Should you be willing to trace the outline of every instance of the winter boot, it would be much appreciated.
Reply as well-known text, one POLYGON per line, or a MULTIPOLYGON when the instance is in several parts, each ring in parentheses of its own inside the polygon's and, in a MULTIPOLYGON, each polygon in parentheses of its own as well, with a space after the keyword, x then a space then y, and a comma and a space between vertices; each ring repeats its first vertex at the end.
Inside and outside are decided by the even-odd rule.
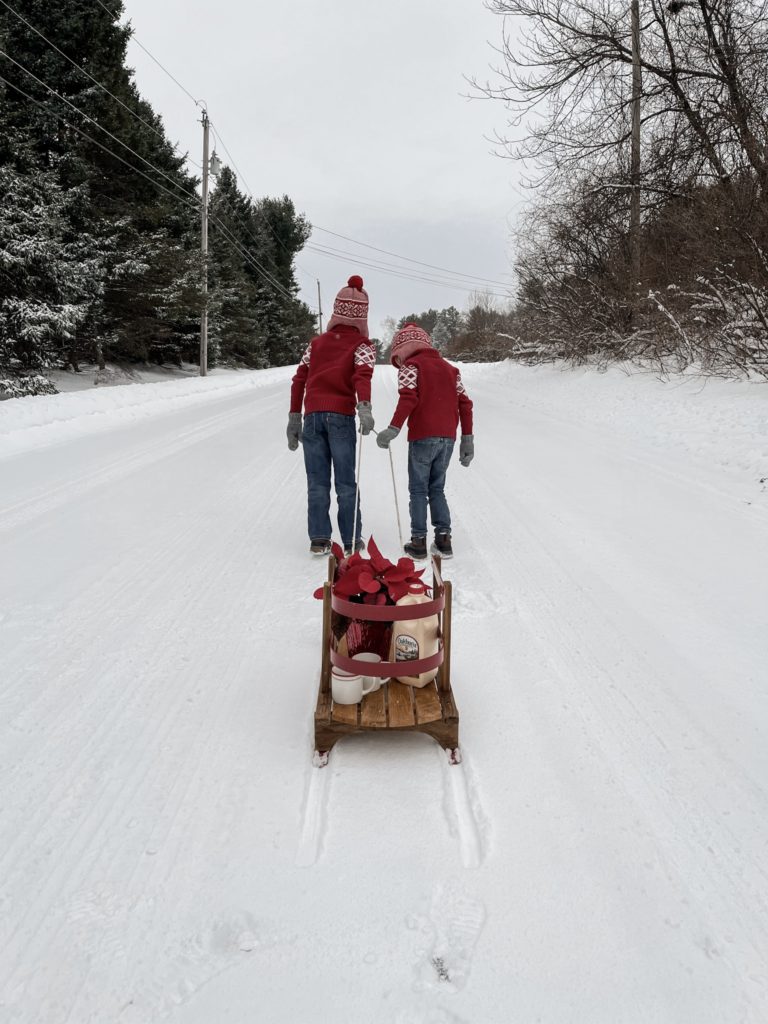
MULTIPOLYGON (((355 552, 359 552, 364 550, 366 546, 365 542, 362 538, 358 538, 357 542, 355 543, 354 550, 355 552)), ((344 552, 345 557, 349 557, 353 553, 351 545, 345 545, 344 552)))
POLYGON ((426 537, 420 537, 412 536, 410 542, 404 544, 404 550, 407 556, 415 560, 426 560, 427 556, 427 550, 426 537))
POLYGON ((310 554, 315 557, 321 557, 331 553, 331 541, 328 539, 311 539, 310 554))
POLYGON ((431 553, 438 555, 445 560, 453 557, 453 553, 451 539, 451 533, 448 531, 436 531, 434 541, 431 547, 431 553))

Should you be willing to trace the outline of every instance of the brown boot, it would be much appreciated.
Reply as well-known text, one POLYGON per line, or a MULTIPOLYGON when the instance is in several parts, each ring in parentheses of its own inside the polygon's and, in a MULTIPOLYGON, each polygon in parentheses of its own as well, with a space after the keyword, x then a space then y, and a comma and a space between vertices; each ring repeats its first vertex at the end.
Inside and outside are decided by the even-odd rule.
POLYGON ((445 560, 453 557, 451 534, 449 531, 436 531, 434 541, 431 547, 431 552, 438 555, 445 560))
POLYGON ((426 560, 427 556, 427 550, 426 537, 418 537, 412 536, 410 542, 404 545, 404 550, 407 556, 415 560, 426 560))

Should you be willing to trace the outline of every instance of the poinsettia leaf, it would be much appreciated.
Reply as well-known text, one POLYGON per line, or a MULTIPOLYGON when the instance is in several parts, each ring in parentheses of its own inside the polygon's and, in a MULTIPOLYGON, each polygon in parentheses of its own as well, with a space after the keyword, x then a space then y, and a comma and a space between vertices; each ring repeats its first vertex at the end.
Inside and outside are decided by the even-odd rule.
POLYGON ((390 596, 395 603, 408 594, 409 590, 408 584, 404 582, 396 582, 388 585, 388 591, 390 596))
POLYGON ((402 571, 413 572, 415 568, 415 563, 411 558, 405 557, 401 557, 397 563, 397 567, 398 571, 402 571))
POLYGON ((359 594, 360 592, 359 577, 363 567, 359 566, 351 566, 343 576, 341 576, 334 586, 334 591, 338 596, 347 597, 359 594))
POLYGON ((371 565, 376 573, 384 572, 387 568, 391 566, 391 562, 383 556, 375 543, 373 537, 369 537, 367 548, 370 556, 369 560, 371 565))
POLYGON ((323 599, 324 595, 324 587, 320 587, 314 591, 313 596, 318 599, 323 599))
POLYGON ((331 546, 331 550, 337 562, 337 563, 341 563, 345 558, 343 550, 338 542, 333 541, 331 546))
POLYGON ((366 594, 363 599, 363 603, 371 605, 383 605, 387 604, 387 595, 381 590, 375 593, 366 594))
POLYGON ((371 575, 370 572, 361 571, 359 575, 359 584, 360 590, 369 593, 377 593, 381 588, 381 584, 380 580, 371 575))
POLYGON ((384 578, 387 583, 394 582, 402 582, 408 579, 411 573, 410 570, 403 569, 401 570, 396 567, 392 567, 394 568, 385 570, 384 574, 384 578))

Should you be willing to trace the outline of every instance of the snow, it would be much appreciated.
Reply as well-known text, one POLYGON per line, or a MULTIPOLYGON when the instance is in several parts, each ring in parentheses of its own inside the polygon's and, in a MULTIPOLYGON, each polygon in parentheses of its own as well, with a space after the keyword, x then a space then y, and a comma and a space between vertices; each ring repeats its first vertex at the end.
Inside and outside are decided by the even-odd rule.
MULTIPOLYGON (((476 461, 466 470, 454 463, 448 476, 456 558, 444 566, 454 585, 453 682, 461 717, 462 767, 451 766, 434 741, 415 735, 356 737, 338 743, 325 768, 313 767, 311 734, 320 654, 320 604, 311 597, 325 570, 306 555, 304 464, 284 443, 290 368, 13 400, 0 404, 0 1019, 18 1024, 212 1024, 337 1024, 361 1020, 373 1024, 763 1024, 768 1018, 768 687, 768 421, 766 384, 498 364, 464 366, 462 373, 476 406, 476 461)), ((363 524, 386 554, 398 553, 389 458, 368 438, 362 453, 363 524)), ((376 367, 372 408, 380 426, 395 407, 392 369, 376 367)), ((407 508, 405 443, 393 442, 401 511, 407 508)))

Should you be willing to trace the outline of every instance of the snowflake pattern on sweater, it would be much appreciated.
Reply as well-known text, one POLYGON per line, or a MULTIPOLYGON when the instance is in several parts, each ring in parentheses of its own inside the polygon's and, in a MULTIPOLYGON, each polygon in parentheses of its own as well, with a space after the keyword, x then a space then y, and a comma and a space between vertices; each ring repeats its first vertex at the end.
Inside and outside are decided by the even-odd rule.
POLYGON ((355 352, 354 360, 355 366, 369 366, 373 371, 376 361, 376 355, 373 344, 368 341, 359 345, 355 352))

